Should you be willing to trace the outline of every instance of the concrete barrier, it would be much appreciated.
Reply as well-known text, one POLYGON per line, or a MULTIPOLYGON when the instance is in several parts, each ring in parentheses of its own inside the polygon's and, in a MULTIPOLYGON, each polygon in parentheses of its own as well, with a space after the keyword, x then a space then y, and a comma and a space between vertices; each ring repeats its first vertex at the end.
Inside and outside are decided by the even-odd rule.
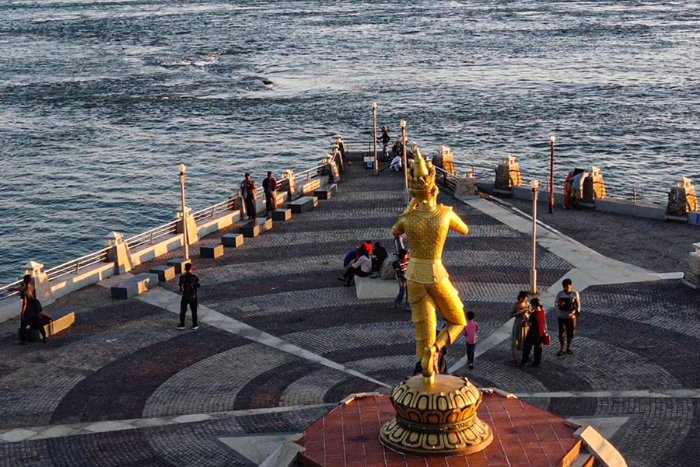
POLYGON ((318 197, 305 196, 296 200, 292 202, 288 203, 288 205, 291 209, 293 213, 297 214, 312 210, 318 206, 318 197))
POLYGON ((399 290, 399 286, 397 280, 381 280, 378 278, 362 277, 356 276, 354 277, 357 299, 395 299, 399 290))
POLYGON ((141 273, 131 278, 120 284, 110 287, 111 297, 118 299, 128 299, 138 295, 158 285, 159 280, 157 274, 147 273, 141 273))
POLYGON ((217 244, 215 245, 204 245, 200 246, 200 257, 203 258, 216 259, 224 255, 224 244, 217 244))

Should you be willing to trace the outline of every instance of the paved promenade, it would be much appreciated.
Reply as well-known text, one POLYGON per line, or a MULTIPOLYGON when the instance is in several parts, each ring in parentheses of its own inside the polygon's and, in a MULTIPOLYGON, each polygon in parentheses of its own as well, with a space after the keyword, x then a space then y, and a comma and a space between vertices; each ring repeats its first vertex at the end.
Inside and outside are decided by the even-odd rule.
MULTIPOLYGON (((50 309, 70 309, 76 311, 76 325, 44 344, 17 345, 17 320, 0 324, 0 466, 246 466, 259 464, 280 442, 304 429, 352 392, 387 392, 412 370, 415 362, 411 315, 386 300, 357 301, 354 290, 337 281, 344 254, 365 239, 391 245, 390 229, 403 208, 403 178, 386 173, 371 178, 355 167, 332 200, 322 201, 317 209, 274 224, 274 229, 215 260, 199 260, 199 244, 190 249, 200 281, 200 330, 177 330, 179 301, 174 280, 135 299, 120 301, 109 298, 109 280, 59 299, 50 309)), ((632 466, 695 466, 700 448, 700 293, 682 286, 671 263, 655 269, 644 256, 645 250, 623 240, 607 257, 574 240, 543 228, 539 230, 538 267, 543 299, 550 306, 564 276, 572 278, 584 305, 572 356, 555 357, 557 344, 546 348, 541 368, 520 368, 510 363, 508 312, 519 290, 528 289, 530 260, 530 221, 504 206, 482 199, 463 202, 443 193, 440 202, 452 205, 472 229, 468 236, 450 235, 443 259, 468 309, 474 311, 481 328, 475 370, 467 370, 462 338, 449 349, 450 371, 466 375, 479 387, 499 387, 562 416, 588 421, 611 439, 632 466)), ((619 216, 597 219, 600 227, 618 233, 619 216)), ((218 243, 220 233, 201 240, 200 244, 218 243)), ((165 262, 162 258, 138 268, 137 272, 165 262)), ((556 316, 550 312, 549 330, 556 330, 556 316)), ((632 224, 637 219, 625 218, 623 224, 632 224)))

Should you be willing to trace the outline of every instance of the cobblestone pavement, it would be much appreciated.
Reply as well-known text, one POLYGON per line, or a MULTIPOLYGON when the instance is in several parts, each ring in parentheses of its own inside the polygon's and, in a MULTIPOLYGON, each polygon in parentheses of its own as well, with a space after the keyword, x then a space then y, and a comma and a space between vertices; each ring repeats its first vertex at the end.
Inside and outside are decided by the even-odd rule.
MULTIPOLYGON (((178 331, 174 311, 140 299, 113 301, 105 287, 92 286, 58 300, 50 309, 75 309, 76 324, 46 344, 16 345, 16 321, 0 323, 0 466, 243 466, 255 464, 219 439, 301 431, 352 392, 386 391, 410 373, 415 362, 411 315, 388 300, 357 300, 354 291, 334 279, 342 272, 342 256, 366 239, 392 244, 390 229, 403 206, 403 178, 386 174, 371 178, 353 167, 332 200, 321 201, 318 209, 275 224, 273 230, 246 242, 241 248, 227 248, 223 258, 194 260, 202 285, 199 304, 219 317, 203 320, 199 330, 178 331), (246 324, 257 332, 233 332, 221 319, 246 324), (277 340, 258 338, 264 332, 277 340)), ((683 286, 679 280, 591 285, 581 292, 584 309, 572 354, 556 358, 557 343, 545 349, 542 367, 517 367, 511 363, 509 341, 495 338, 508 329, 508 310, 518 291, 529 287, 530 236, 446 194, 440 201, 453 206, 471 227, 470 236, 449 236, 444 260, 468 310, 473 310, 480 325, 481 352, 472 371, 459 364, 465 346, 461 337, 449 350, 449 361, 481 387, 499 387, 563 416, 622 421, 610 438, 632 466, 693 466, 700 453, 700 294, 683 286)), ((616 259, 661 272, 680 270, 661 250, 675 250, 673 234, 650 238, 629 228, 627 219, 597 213, 560 211, 552 226, 616 259), (567 230, 566 219, 587 215, 585 225, 567 230), (611 240, 611 232, 627 232, 636 243, 611 240), (646 245, 660 254, 648 256, 646 245)), ((540 286, 549 302, 561 279, 578 267, 540 246, 537 251, 540 286)), ((649 232, 668 227, 672 233, 686 231, 673 223, 648 226, 649 232)), ((176 288, 173 281, 160 286, 167 299, 176 288)), ((138 267, 136 273, 166 261, 162 258, 138 267)), ((202 239, 200 244, 218 243, 220 233, 202 239)), ((547 326, 556 333, 556 316, 550 312, 547 326)), ((198 244, 190 252, 198 259, 198 244)), ((166 257, 181 256, 176 250, 166 257)))
MULTIPOLYGON (((700 241, 700 227, 684 223, 658 220, 614 214, 586 209, 567 210, 557 205, 553 214, 548 213, 547 205, 539 202, 538 215, 539 220, 606 256, 634 265, 658 272, 669 272, 684 271, 689 253, 694 250, 692 244, 700 241)), ((531 215, 533 206, 531 201, 503 197, 503 201, 531 215)))

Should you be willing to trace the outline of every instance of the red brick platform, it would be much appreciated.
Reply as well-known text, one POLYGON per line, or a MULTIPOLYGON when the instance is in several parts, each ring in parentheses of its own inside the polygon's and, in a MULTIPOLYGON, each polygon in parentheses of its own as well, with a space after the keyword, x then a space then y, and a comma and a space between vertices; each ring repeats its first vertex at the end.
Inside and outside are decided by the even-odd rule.
POLYGON ((299 442, 307 450, 299 455, 299 463, 304 466, 315 467, 376 467, 380 466, 467 467, 548 467, 567 467, 575 460, 582 444, 573 435, 574 429, 566 425, 563 419, 529 403, 496 395, 485 395, 478 413, 480 418, 492 427, 495 441, 483 451, 468 456, 430 457, 423 458, 396 453, 384 447, 379 441, 380 427, 396 415, 387 395, 376 395, 358 398, 337 407, 309 427, 299 442))

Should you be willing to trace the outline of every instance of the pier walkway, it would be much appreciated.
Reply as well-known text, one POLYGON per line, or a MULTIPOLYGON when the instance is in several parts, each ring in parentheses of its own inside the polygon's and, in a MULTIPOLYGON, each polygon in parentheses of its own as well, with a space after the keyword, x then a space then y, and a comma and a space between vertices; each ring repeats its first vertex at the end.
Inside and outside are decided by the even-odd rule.
MULTIPOLYGON (((45 344, 17 345, 17 319, 0 324, 0 466, 243 466, 259 464, 280 442, 301 431, 353 392, 387 392, 412 370, 415 362, 411 314, 392 306, 391 300, 356 300, 354 290, 337 281, 344 254, 366 239, 391 245, 390 229, 403 208, 403 176, 384 173, 376 178, 353 165, 332 200, 322 201, 317 209, 275 224, 273 229, 216 259, 198 259, 199 245, 219 242, 220 231, 190 248, 200 282, 200 330, 177 330, 179 298, 174 280, 129 301, 109 298, 109 280, 60 298, 50 309, 75 310, 77 323, 45 344)), ((449 237, 443 259, 468 309, 475 312, 481 328, 475 370, 466 369, 462 338, 449 349, 450 371, 466 375, 479 387, 498 387, 562 416, 587 421, 611 439, 630 465, 648 467, 694 465, 700 453, 700 293, 685 287, 667 267, 656 272, 603 256, 570 238, 544 228, 539 229, 538 270, 544 303, 550 305, 563 277, 571 277, 582 298, 583 308, 573 354, 555 358, 556 342, 545 350, 541 368, 519 368, 510 362, 508 313, 518 291, 529 287, 530 221, 504 206, 482 199, 463 202, 443 193, 439 201, 453 206, 470 227, 470 235, 449 237)), ((166 261, 161 258, 138 267, 134 274, 166 261)), ((556 315, 550 312, 547 322, 556 335, 556 315)), ((433 459, 429 465, 448 465, 447 460, 433 459)))

